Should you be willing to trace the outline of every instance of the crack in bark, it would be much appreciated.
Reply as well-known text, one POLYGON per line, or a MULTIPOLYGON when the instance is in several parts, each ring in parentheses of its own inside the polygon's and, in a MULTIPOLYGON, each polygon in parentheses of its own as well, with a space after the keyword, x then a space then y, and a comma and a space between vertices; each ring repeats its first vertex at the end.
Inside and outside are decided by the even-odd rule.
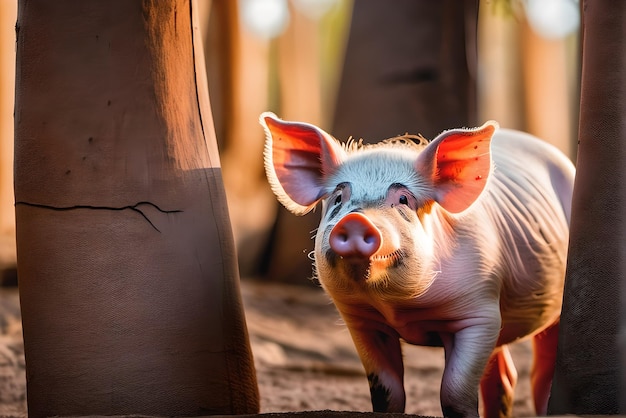
POLYGON ((121 211, 126 210, 131 210, 141 215, 150 225, 155 230, 160 233, 161 231, 154 225, 143 211, 138 207, 142 205, 147 205, 152 207, 162 213, 168 214, 171 213, 177 213, 184 212, 181 210, 166 210, 162 209, 157 205, 151 202, 145 201, 140 201, 135 204, 121 207, 98 206, 90 205, 80 205, 61 207, 43 204, 20 201, 16 201, 15 205, 21 205, 58 211, 67 211, 80 209, 101 210, 121 211))

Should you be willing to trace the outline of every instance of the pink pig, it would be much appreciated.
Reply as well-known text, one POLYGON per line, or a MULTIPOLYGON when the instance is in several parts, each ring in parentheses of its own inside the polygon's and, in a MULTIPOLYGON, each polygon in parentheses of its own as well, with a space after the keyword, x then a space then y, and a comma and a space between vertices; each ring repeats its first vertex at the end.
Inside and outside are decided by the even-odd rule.
POLYGON ((446 130, 429 143, 405 136, 370 145, 353 142, 343 145, 321 129, 310 124, 282 121, 269 112, 259 118, 266 131, 265 162, 267 177, 279 201, 296 215, 306 214, 322 201, 321 221, 315 240, 315 269, 319 281, 336 306, 350 332, 368 378, 374 411, 404 412, 403 363, 400 340, 417 345, 445 347, 445 366, 441 386, 441 404, 444 417, 478 416, 479 387, 486 417, 510 416, 517 374, 506 345, 526 337, 533 337, 534 361, 531 376, 536 413, 545 415, 554 366, 567 251, 574 166, 559 150, 528 134, 500 128, 491 121, 478 128, 446 130))

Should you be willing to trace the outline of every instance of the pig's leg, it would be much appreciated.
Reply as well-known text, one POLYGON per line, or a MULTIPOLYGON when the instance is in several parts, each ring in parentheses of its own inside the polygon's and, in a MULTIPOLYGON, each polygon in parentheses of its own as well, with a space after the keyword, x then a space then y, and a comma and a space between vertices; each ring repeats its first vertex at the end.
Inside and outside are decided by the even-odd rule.
POLYGON ((353 339, 367 376, 370 388, 371 400, 374 412, 404 412, 405 406, 405 394, 403 382, 403 376, 404 370, 400 342, 397 335, 390 335, 382 331, 372 330, 363 331, 350 329, 353 339))
POLYGON ((534 356, 533 365, 531 371, 531 383, 536 413, 538 415, 547 415, 547 406, 550 393, 555 366, 557 348, 559 320, 540 333, 533 337, 533 352, 534 356))
POLYGON ((493 418, 508 417, 512 416, 513 398, 515 385, 517 381, 517 373, 507 346, 503 346, 494 351, 489 360, 480 384, 483 402, 485 418, 493 418))
POLYGON ((473 318, 465 321, 471 324, 453 334, 442 335, 446 356, 446 360, 441 389, 441 399, 442 411, 445 417, 478 417, 478 395, 480 381, 488 360, 495 347, 501 324, 501 319, 499 315, 499 309, 496 305, 497 312, 490 315, 485 312, 486 316, 479 318, 473 318))

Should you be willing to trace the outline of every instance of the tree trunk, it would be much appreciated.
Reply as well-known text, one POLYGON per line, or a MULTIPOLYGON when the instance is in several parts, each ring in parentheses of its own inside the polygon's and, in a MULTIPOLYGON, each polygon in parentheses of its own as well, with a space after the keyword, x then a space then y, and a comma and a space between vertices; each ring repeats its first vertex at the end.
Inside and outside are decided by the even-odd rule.
POLYGON ((548 411, 553 414, 620 414, 620 385, 620 358, 623 366, 625 357, 619 355, 618 344, 620 308, 620 289, 626 281, 626 222, 624 216, 626 197, 626 183, 623 175, 626 161, 626 44, 623 39, 626 28, 626 3, 609 0, 583 1, 583 53, 581 90, 579 142, 576 179, 573 199, 569 249, 563 309, 561 319, 556 369, 548 411))
POLYGON ((268 96, 270 44, 268 40, 255 36, 243 26, 239 18, 238 2, 230 0, 216 0, 213 8, 215 20, 220 19, 221 32, 213 31, 212 42, 221 44, 222 54, 227 62, 217 71, 212 71, 211 93, 216 86, 221 93, 221 101, 213 101, 212 109, 221 109, 222 121, 220 144, 224 180, 228 196, 231 220, 237 247, 239 251, 239 265, 243 277, 257 276, 259 272, 257 266, 268 234, 267 230, 275 214, 276 201, 269 188, 263 168, 263 155, 264 133, 258 122, 259 115, 267 110, 268 96), (230 46, 227 50, 224 43, 230 46))
MULTIPOLYGON (((319 36, 319 23, 308 18, 292 7, 291 22, 286 32, 278 40, 279 61, 278 70, 280 77, 280 118, 288 120, 298 120, 322 126, 320 53, 319 36)), ((317 286, 318 282, 310 280, 313 276, 312 262, 308 254, 314 250, 313 233, 319 223, 319 212, 310 213, 302 217, 296 217, 280 205, 270 235, 270 247, 271 257, 267 258, 262 268, 265 277, 272 281, 304 285, 311 284, 317 286)))
POLYGON ((253 413, 258 411, 258 392, 240 297, 237 266, 208 99, 201 46, 189 0, 81 0, 51 1, 19 0, 15 122, 15 184, 18 260, 26 362, 29 416, 106 415, 205 415, 217 413, 253 413))
POLYGON ((391 3, 379 0, 360 0, 355 3, 332 133, 344 141, 350 136, 376 142, 382 139, 406 133, 420 133, 431 139, 446 128, 475 125, 476 24, 478 17, 478 0, 446 0, 434 2, 430 0, 395 0, 391 3))

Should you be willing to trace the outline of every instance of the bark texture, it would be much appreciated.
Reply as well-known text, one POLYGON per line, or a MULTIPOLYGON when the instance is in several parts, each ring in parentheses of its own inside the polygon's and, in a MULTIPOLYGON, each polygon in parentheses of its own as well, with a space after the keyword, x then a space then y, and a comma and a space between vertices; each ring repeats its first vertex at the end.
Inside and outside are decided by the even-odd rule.
MULTIPOLYGON (((624 287, 626 266, 626 222, 623 214, 626 201, 626 186, 624 180, 624 169, 626 161, 626 45, 623 38, 626 31, 626 3, 607 0, 583 1, 583 46, 579 140, 576 179, 573 198, 569 253, 556 368, 548 411, 553 414, 582 414, 599 415, 624 413, 620 406, 620 363, 624 364, 624 356, 619 354, 620 288, 624 287)), ((621 386, 622 399, 625 388, 621 386)))
POLYGON ((258 391, 239 290, 239 278, 208 99, 202 51, 190 0, 70 0, 66 1, 20 0, 18 9, 15 132, 15 186, 18 256, 30 416, 107 415, 135 414, 169 416, 247 413, 258 412, 258 391))

